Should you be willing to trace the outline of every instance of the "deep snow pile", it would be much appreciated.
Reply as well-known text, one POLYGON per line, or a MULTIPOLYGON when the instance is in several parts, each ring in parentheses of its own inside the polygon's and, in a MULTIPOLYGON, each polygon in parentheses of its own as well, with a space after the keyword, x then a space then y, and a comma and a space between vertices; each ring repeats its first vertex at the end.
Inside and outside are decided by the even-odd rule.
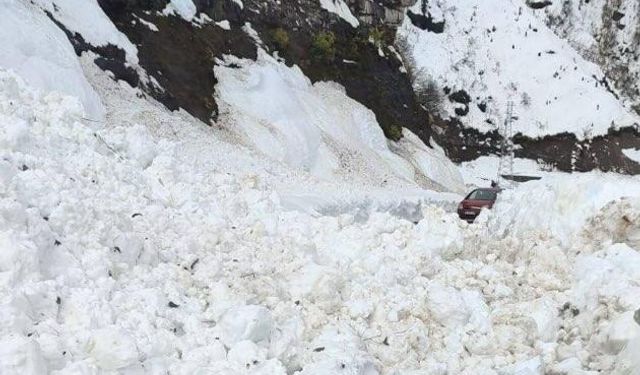
POLYGON ((217 80, 216 91, 221 114, 220 123, 243 136, 248 144, 262 152, 270 158, 307 171, 316 176, 325 179, 345 178, 352 182, 356 180, 365 181, 367 185, 396 185, 416 182, 424 187, 433 189, 460 192, 464 190, 462 178, 454 165, 437 146, 430 148, 408 130, 404 129, 405 138, 390 147, 372 111, 347 96, 342 86, 331 82, 318 82, 313 85, 297 66, 289 67, 260 50, 257 61, 245 60, 230 57, 224 62, 230 66, 215 66, 217 80))
MULTIPOLYGON (((568 132, 573 133, 580 139, 603 134, 611 127, 629 126, 640 122, 637 116, 627 111, 601 81, 605 75, 598 66, 583 59, 568 42, 559 38, 520 0, 491 1, 475 0, 447 1, 428 1, 428 11, 435 22, 444 22, 444 31, 440 33, 416 28, 407 17, 399 31, 399 39, 405 41, 408 48, 404 53, 412 60, 414 73, 432 81, 440 88, 448 88, 448 94, 463 90, 468 94, 444 100, 443 109, 445 115, 456 116, 456 111, 464 125, 484 131, 494 130, 503 119, 507 101, 513 101, 518 118, 514 125, 514 131, 532 137, 568 132)), ((412 11, 419 14, 422 2, 417 2, 412 11)), ((563 2, 555 1, 558 7, 563 2)))
POLYGON ((13 74, 0 73, 1 160, 0 165, 0 372, 31 374, 153 373, 268 374, 494 374, 567 372, 571 369, 614 371, 636 358, 629 352, 638 336, 632 312, 640 306, 637 241, 639 206, 636 199, 604 204, 628 192, 604 189, 597 205, 557 190, 580 191, 602 180, 637 190, 638 182, 613 176, 565 177, 550 185, 525 185, 497 204, 496 211, 503 213, 471 227, 437 207, 425 207, 418 225, 383 213, 372 213, 365 221, 356 221, 353 214, 319 217, 282 209, 277 184, 310 185, 321 191, 326 185, 221 139, 235 135, 202 127, 183 114, 172 114, 135 96, 135 90, 95 77, 108 110, 105 124, 88 126, 79 121, 83 113, 77 100, 55 93, 45 94, 32 90, 13 74), (562 242, 562 237, 581 229, 565 225, 565 232, 547 234, 525 226, 515 236, 500 231, 506 222, 517 228, 519 212, 511 208, 537 192, 551 200, 545 217, 558 221, 568 203, 589 219, 569 245, 562 242))

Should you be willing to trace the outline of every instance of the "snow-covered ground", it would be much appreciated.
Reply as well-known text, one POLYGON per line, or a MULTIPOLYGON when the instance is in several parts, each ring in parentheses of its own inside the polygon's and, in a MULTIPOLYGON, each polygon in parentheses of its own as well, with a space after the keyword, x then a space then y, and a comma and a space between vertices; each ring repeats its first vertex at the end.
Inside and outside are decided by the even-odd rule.
MULTIPOLYGON (((117 29, 100 7, 97 0, 34 0, 32 2, 53 16, 56 20, 62 24, 71 32, 81 35, 85 42, 95 46, 101 46, 105 47, 110 44, 121 49, 125 52, 127 61, 132 64, 138 64, 137 48, 130 42, 126 36, 117 29)), ((171 3, 179 3, 179 0, 175 0, 171 3)), ((15 0, 2 0, 11 2, 15 0)), ((187 0, 190 4, 191 0, 187 0)))
MULTIPOLYGON (((638 374, 640 333, 640 179, 609 174, 553 174, 502 193, 492 212, 486 212, 471 226, 447 210, 458 194, 423 190, 418 187, 431 182, 439 191, 461 177, 436 147, 428 149, 409 133, 401 144, 388 143, 376 133, 369 114, 331 83, 311 84, 300 72, 264 55, 256 62, 238 61, 238 70, 220 70, 219 98, 226 113, 215 127, 207 127, 184 112, 170 112, 122 82, 115 82, 85 55, 64 77, 91 86, 107 113, 98 121, 86 120, 89 107, 81 95, 38 84, 0 61, 0 241, 0 374, 297 374, 301 375, 532 374, 638 374), (332 157, 351 151, 351 157, 335 165, 332 157), (400 163, 413 173, 393 174, 400 163)), ((36 43, 35 53, 48 46, 36 43)), ((480 171, 490 163, 477 163, 480 171)))
POLYGON ((351 12, 351 11, 347 5, 343 0, 320 0, 320 4, 322 8, 328 11, 337 15, 348 23, 354 27, 359 27, 359 22, 355 16, 351 12))
MULTIPOLYGON (((583 59, 569 43, 555 35, 521 0, 490 1, 480 0, 467 0, 451 1, 437 0, 428 2, 428 9, 436 22, 445 22, 444 33, 437 33, 416 28, 407 17, 399 31, 399 38, 407 43, 408 49, 405 53, 414 62, 413 71, 427 81, 431 80, 441 89, 448 87, 452 93, 464 89, 469 96, 468 114, 460 118, 464 125, 484 131, 495 130, 504 117, 508 101, 513 101, 518 119, 514 124, 514 131, 533 137, 566 132, 573 133, 580 139, 603 134, 611 127, 630 126, 640 122, 639 118, 625 109, 620 101, 599 82, 605 76, 598 66, 583 59)), ((465 106, 445 99, 443 106, 444 115, 454 116, 455 109, 465 111, 465 106)), ((414 13, 420 13, 421 1, 412 8, 414 13)), ((563 3, 555 0, 558 7, 563 3)))

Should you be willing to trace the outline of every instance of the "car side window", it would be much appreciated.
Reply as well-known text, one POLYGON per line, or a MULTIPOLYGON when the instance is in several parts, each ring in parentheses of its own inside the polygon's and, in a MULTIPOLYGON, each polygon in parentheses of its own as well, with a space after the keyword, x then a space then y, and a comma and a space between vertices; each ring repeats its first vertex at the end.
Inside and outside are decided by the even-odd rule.
POLYGON ((477 189, 473 191, 464 199, 477 200, 495 200, 496 198, 496 193, 493 191, 487 190, 477 189))

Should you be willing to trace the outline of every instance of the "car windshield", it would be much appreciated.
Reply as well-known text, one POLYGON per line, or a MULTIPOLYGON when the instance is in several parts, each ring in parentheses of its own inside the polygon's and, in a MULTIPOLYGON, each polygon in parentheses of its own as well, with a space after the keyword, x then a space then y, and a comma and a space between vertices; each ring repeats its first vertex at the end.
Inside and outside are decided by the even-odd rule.
POLYGON ((477 189, 472 192, 466 199, 473 200, 481 200, 492 201, 496 200, 497 192, 493 190, 477 189))

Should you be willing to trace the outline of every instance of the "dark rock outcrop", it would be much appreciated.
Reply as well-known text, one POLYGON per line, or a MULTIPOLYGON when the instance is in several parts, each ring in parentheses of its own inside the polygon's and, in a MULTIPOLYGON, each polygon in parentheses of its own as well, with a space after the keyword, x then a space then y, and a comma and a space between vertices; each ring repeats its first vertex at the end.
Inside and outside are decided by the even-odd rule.
POLYGON ((528 6, 533 9, 542 9, 550 5, 552 5, 552 2, 548 0, 537 1, 533 0, 527 0, 526 2, 527 6, 528 6))

